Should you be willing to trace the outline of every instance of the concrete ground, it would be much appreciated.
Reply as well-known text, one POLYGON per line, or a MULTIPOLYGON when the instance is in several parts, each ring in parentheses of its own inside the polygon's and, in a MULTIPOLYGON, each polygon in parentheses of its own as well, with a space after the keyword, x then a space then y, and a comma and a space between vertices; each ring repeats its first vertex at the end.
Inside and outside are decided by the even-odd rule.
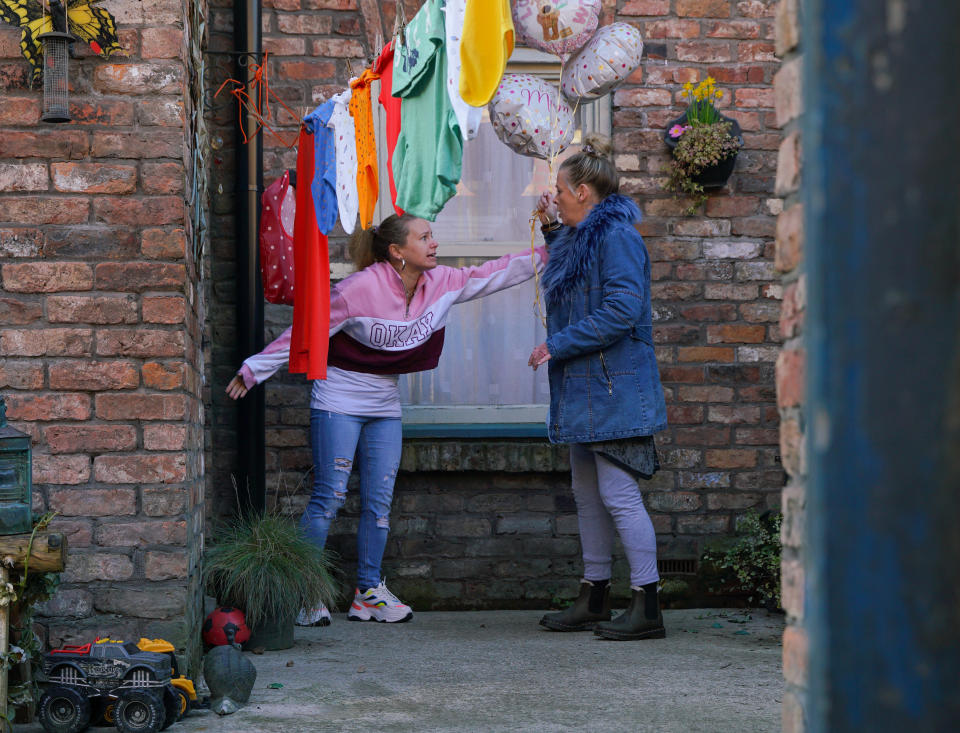
MULTIPOLYGON (((288 733, 374 730, 425 733, 455 732, 654 731, 664 733, 779 731, 782 688, 780 657, 783 617, 765 613, 710 609, 665 611, 666 639, 635 642, 607 642, 587 633, 555 633, 538 627, 538 611, 418 612, 412 622, 395 625, 347 622, 344 614, 335 614, 333 624, 325 628, 298 628, 293 649, 248 656, 259 672, 251 698, 243 709, 223 718, 206 710, 196 711, 167 730, 171 733, 202 731, 213 733, 288 733)), ((14 727, 20 733, 41 733, 41 726, 34 724, 14 727)))

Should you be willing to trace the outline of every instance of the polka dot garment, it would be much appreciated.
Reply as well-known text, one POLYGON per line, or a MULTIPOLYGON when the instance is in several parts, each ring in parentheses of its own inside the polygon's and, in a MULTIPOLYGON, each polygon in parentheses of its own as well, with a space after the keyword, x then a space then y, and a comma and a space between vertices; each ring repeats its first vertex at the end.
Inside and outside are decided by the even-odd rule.
POLYGON ((357 184, 357 171, 358 165, 355 126, 348 109, 352 91, 348 89, 331 98, 334 103, 334 108, 327 126, 334 130, 334 139, 336 163, 336 192, 341 224, 346 233, 350 234, 354 231, 359 208, 357 184))
POLYGON ((294 301, 294 264, 293 237, 295 213, 295 197, 293 188, 289 184, 289 173, 285 171, 282 176, 272 183, 264 192, 261 199, 262 207, 259 237, 261 273, 265 299, 271 303, 292 305, 294 301))
POLYGON ((350 83, 352 92, 348 109, 355 125, 357 169, 356 181, 358 196, 358 203, 361 227, 365 229, 372 224, 375 205, 378 197, 378 178, 377 155, 371 104, 371 83, 380 76, 368 68, 361 76, 350 83))

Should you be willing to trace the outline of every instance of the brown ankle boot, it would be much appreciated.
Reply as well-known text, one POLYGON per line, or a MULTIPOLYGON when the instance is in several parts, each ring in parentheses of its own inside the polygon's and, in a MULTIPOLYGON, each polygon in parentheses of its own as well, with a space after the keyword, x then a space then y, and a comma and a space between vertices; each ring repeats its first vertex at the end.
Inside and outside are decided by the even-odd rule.
POLYGON ((632 587, 632 596, 630 606, 614 620, 595 624, 594 634, 606 639, 619 640, 634 640, 658 638, 665 638, 665 629, 663 623, 662 613, 657 605, 655 618, 649 618, 645 612, 646 602, 646 594, 642 588, 632 587))
POLYGON ((584 579, 581 583, 579 596, 569 608, 559 612, 545 614, 540 621, 540 625, 555 631, 584 631, 592 629, 598 621, 608 621, 611 617, 609 601, 609 581, 600 586, 601 581, 594 582, 584 579))

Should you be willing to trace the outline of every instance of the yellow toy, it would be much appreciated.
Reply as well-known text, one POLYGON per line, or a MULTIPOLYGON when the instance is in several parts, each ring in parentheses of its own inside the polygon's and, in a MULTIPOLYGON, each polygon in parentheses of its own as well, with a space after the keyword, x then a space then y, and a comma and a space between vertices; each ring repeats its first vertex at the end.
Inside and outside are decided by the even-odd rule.
MULTIPOLYGON (((143 637, 136 643, 139 650, 160 653, 165 653, 169 655, 172 669, 170 682, 179 698, 179 711, 177 720, 182 719, 196 703, 198 699, 193 682, 185 676, 179 673, 177 661, 174 653, 175 647, 168 641, 161 639, 148 639, 143 637)), ((113 723, 113 705, 108 705, 103 714, 104 722, 113 723)), ((114 640, 108 639, 99 639, 94 643, 119 643, 114 640)))

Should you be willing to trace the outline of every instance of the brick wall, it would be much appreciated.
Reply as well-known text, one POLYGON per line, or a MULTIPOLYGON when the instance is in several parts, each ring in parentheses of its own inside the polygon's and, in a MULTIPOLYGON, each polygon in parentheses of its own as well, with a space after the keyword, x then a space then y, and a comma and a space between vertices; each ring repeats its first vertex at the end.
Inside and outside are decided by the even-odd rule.
MULTIPOLYGON (((773 78, 780 64, 774 54, 775 1, 771 0, 606 0, 604 22, 625 21, 639 27, 649 54, 640 71, 613 96, 614 143, 625 192, 635 196, 645 213, 643 231, 653 262, 655 336, 671 427, 658 438, 666 469, 645 487, 663 557, 697 557, 705 540, 730 533, 742 511, 779 507, 784 475, 779 460, 779 420, 773 368, 779 351, 781 282, 774 261, 775 224, 783 202, 773 194, 780 132, 774 109, 773 78), (685 204, 662 190, 660 170, 669 157, 661 136, 666 123, 683 112, 682 85, 710 75, 725 92, 721 111, 739 120, 746 141, 729 186, 712 197, 695 217, 681 216, 685 204)), ((579 555, 565 449, 524 441, 408 440, 397 486, 391 539, 384 566, 393 586, 439 606, 533 603, 573 589, 579 555)), ((264 47, 271 52, 270 85, 299 114, 336 90, 367 63, 376 34, 390 36, 396 4, 351 0, 274 0, 263 7, 264 47)), ((232 504, 231 472, 235 439, 233 410, 221 393, 242 359, 234 350, 233 282, 235 267, 231 229, 233 108, 219 111, 217 134, 225 141, 218 155, 214 212, 221 217, 211 261, 211 331, 213 339, 207 488, 219 511, 232 504)), ((301 376, 279 375, 266 385, 268 483, 300 488, 290 503, 300 508, 309 485, 308 388, 301 376)), ((267 182, 295 163, 295 153, 268 136, 263 140, 267 182)), ((350 565, 357 506, 349 502, 330 541, 350 565)), ((230 47, 231 9, 213 8, 214 45, 230 47)), ((290 324, 290 308, 267 306, 267 339, 290 324)), ((331 257, 344 272, 345 240, 337 228, 331 238, 331 257)), ((293 137, 296 123, 282 110, 274 109, 281 134, 293 137)), ((225 69, 209 83, 217 86, 227 74, 225 69)), ((420 3, 408 2, 410 18, 420 3)))
POLYGON ((0 27, 0 247, 2 290, 0 297, 0 382, 13 424, 33 436, 34 510, 58 512, 52 526, 68 537, 69 555, 61 589, 44 610, 51 643, 89 641, 95 636, 163 636, 182 646, 187 640, 197 593, 198 515, 202 510, 200 325, 205 318, 196 285, 194 241, 185 208, 185 160, 191 160, 185 134, 184 7, 181 0, 157 0, 149 8, 134 0, 116 0, 104 4, 115 14, 126 55, 103 61, 78 42, 70 66, 72 124, 53 125, 40 122, 42 92, 28 87, 29 67, 19 55, 19 29, 0 27))
POLYGON ((804 424, 801 416, 804 398, 805 354, 803 335, 805 304, 805 279, 803 263, 803 207, 800 190, 802 168, 800 126, 802 100, 800 82, 801 57, 800 18, 802 0, 780 0, 777 16, 776 52, 784 60, 774 84, 778 122, 783 129, 783 139, 780 145, 776 182, 776 194, 784 199, 784 209, 777 221, 775 266, 783 275, 783 303, 780 324, 784 344, 776 365, 777 399, 781 417, 781 451, 784 467, 789 477, 782 499, 784 518, 782 529, 783 550, 782 569, 783 605, 788 615, 788 626, 784 636, 784 674, 787 685, 783 705, 783 729, 788 733, 798 733, 806 728, 804 710, 807 667, 807 638, 803 627, 804 592, 805 481, 806 477, 804 424))

